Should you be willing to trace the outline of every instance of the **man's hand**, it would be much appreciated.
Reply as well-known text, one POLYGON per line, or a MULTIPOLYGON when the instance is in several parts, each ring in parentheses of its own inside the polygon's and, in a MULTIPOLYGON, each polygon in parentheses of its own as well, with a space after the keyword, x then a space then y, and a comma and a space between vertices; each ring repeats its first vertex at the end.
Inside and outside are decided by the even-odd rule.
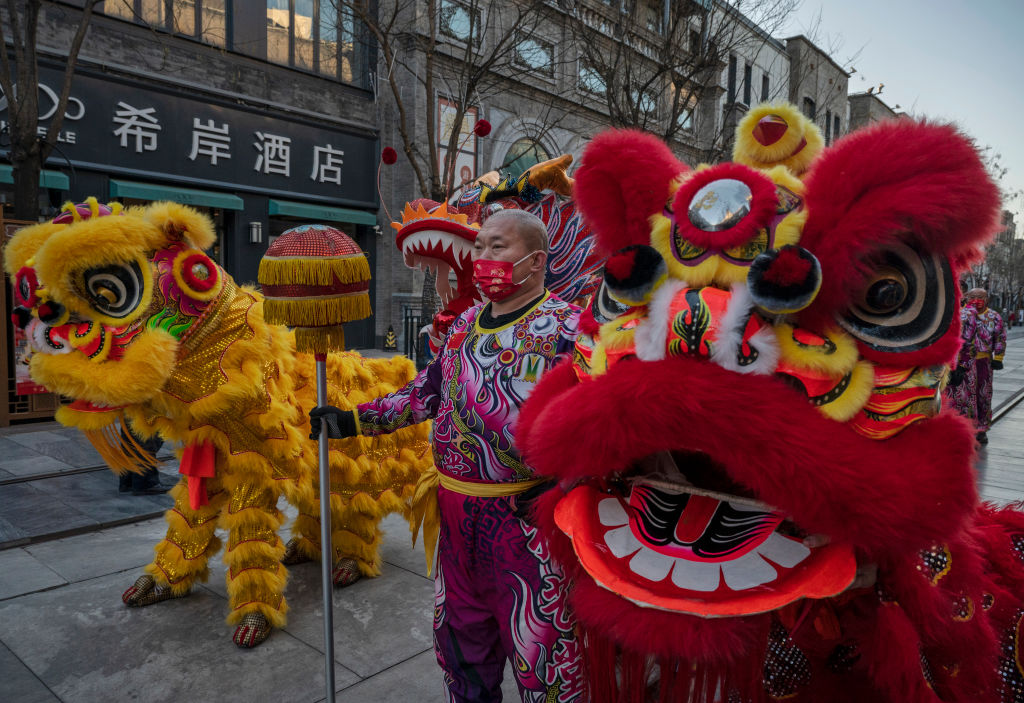
POLYGON ((357 432, 355 418, 352 411, 346 411, 329 405, 313 408, 310 412, 310 420, 311 428, 310 439, 319 440, 322 424, 326 427, 327 436, 332 439, 340 439, 356 436, 357 432))
POLYGON ((966 373, 965 369, 959 366, 949 373, 948 384, 950 386, 959 386, 964 380, 966 373))
POLYGON ((1003 370, 1003 361, 993 359, 991 365, 992 370, 996 371, 1003 370))

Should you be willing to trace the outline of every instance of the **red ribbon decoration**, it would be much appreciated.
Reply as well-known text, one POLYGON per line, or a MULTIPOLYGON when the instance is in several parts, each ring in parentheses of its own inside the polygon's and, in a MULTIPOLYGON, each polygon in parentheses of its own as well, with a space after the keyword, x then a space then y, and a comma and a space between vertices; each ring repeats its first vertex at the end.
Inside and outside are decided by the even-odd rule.
POLYGON ((209 503, 206 487, 206 479, 215 477, 215 448, 212 442, 201 441, 197 443, 187 445, 184 450, 179 467, 179 474, 189 477, 188 484, 190 506, 193 511, 209 503))

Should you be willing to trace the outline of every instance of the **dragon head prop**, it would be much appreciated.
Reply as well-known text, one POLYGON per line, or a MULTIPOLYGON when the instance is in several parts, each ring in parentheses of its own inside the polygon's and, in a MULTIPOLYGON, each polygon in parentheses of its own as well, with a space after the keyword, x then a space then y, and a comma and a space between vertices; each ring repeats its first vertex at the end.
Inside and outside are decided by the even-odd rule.
POLYGON ((594 137, 576 174, 575 198, 608 258, 602 288, 593 300, 574 361, 547 374, 523 409, 516 437, 532 466, 558 483, 536 503, 536 520, 574 581, 572 605, 580 621, 595 699, 631 700, 615 690, 646 690, 653 661, 660 668, 661 700, 756 700, 811 695, 800 700, 871 700, 881 689, 977 691, 992 662, 973 669, 951 652, 955 645, 992 653, 989 626, 975 618, 969 626, 949 616, 957 599, 983 597, 949 578, 938 589, 920 574, 938 574, 963 537, 978 505, 972 467, 973 433, 961 418, 939 408, 941 388, 958 344, 958 274, 995 232, 999 198, 971 142, 951 126, 907 119, 877 124, 824 147, 817 129, 789 105, 757 107, 740 124, 733 162, 689 169, 653 136, 623 129, 594 137), (899 603, 906 627, 898 637, 883 626, 885 603, 899 603), (878 565, 879 589, 855 585, 858 565, 878 565), (838 697, 804 688, 812 676, 835 687, 838 697), (920 625, 928 607, 943 611, 943 625, 920 625), (890 636, 910 653, 888 657, 890 636))

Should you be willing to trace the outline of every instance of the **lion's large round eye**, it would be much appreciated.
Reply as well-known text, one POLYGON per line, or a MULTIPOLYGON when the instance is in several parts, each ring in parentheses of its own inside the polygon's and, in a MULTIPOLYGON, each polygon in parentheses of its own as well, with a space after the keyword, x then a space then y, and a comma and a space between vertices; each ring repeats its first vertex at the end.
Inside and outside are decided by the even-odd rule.
POLYGON ((603 280, 597 292, 593 296, 591 304, 591 312, 598 323, 603 324, 612 320, 624 314, 630 307, 618 301, 610 295, 607 283, 603 280))
POLYGON ((893 313, 906 301, 908 294, 908 281, 902 272, 897 269, 886 266, 872 277, 864 288, 862 299, 856 303, 861 309, 871 315, 885 315, 893 313))
POLYGON ((103 315, 117 319, 128 317, 139 305, 144 289, 144 279, 139 263, 134 261, 126 264, 117 264, 87 269, 83 274, 84 287, 93 308, 103 315))
POLYGON ((933 253, 922 253, 909 244, 899 244, 875 257, 874 273, 868 280, 851 307, 840 320, 840 324, 856 338, 876 350, 891 352, 907 352, 919 350, 936 342, 949 328, 955 307, 955 288, 950 267, 945 258, 933 253))

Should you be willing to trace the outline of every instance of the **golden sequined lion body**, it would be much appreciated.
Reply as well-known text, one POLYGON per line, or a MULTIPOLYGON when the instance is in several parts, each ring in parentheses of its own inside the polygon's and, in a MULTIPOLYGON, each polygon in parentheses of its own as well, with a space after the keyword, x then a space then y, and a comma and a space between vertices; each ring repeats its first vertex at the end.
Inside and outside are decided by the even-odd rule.
MULTIPOLYGON (((117 427, 126 421, 141 437, 157 434, 180 447, 182 480, 170 492, 176 503, 166 514, 168 530, 144 576, 123 597, 132 606, 183 595, 208 575, 208 560, 222 545, 215 532, 219 526, 229 534, 224 556, 229 603, 228 624, 236 625, 235 642, 252 647, 285 622, 285 546, 277 533, 283 518, 277 506, 281 494, 299 510, 287 561, 319 558, 319 490, 315 485, 317 450, 309 435, 308 410, 316 405, 313 358, 295 351, 294 333, 264 321, 262 295, 237 283, 202 251, 216 241, 211 221, 193 210, 170 202, 141 208, 103 207, 91 198, 85 205, 67 206, 60 218, 19 231, 6 248, 5 265, 14 281, 18 316, 29 341, 31 375, 40 384, 75 401, 58 412, 59 422, 82 428, 116 471, 130 470, 141 458, 133 442, 117 427)), ((389 512, 403 512, 419 473, 431 464, 426 426, 379 438, 358 438, 334 444, 330 453, 334 559, 354 559, 362 576, 379 575, 379 519, 389 512)), ((328 357, 328 403, 345 408, 397 389, 413 378, 415 370, 407 359, 365 359, 354 353, 337 353, 328 357)))

